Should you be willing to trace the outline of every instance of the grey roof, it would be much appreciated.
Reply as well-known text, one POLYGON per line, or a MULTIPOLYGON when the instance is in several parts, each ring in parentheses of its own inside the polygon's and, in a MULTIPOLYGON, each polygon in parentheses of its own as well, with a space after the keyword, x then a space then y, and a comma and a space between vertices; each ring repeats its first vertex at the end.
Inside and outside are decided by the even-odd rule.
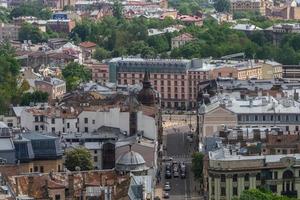
POLYGON ((0 128, 8 128, 8 127, 4 122, 0 121, 0 128))
POLYGON ((14 150, 15 148, 13 142, 11 138, 0 138, 0 151, 7 151, 14 150))
POLYGON ((231 28, 235 30, 246 31, 251 31, 262 30, 262 28, 256 26, 251 24, 235 24, 237 25, 233 25, 231 28))
POLYGON ((46 140, 50 139, 54 139, 58 138, 50 135, 49 135, 38 133, 26 133, 22 134, 22 136, 23 137, 29 140, 46 140))
POLYGON ((300 154, 291 154, 273 155, 262 155, 252 156, 234 155, 230 155, 229 150, 229 149, 224 147, 215 151, 209 152, 209 159, 211 160, 230 161, 249 160, 265 160, 266 163, 269 163, 280 162, 281 159, 287 157, 294 158, 298 161, 300 161, 300 154))
POLYGON ((130 151, 125 153, 118 158, 116 162, 116 170, 123 171, 140 171, 147 170, 148 168, 144 159, 139 153, 132 151, 130 151))
POLYGON ((20 107, 13 107, 13 110, 16 116, 19 117, 21 116, 22 111, 30 107, 26 106, 22 106, 20 107))

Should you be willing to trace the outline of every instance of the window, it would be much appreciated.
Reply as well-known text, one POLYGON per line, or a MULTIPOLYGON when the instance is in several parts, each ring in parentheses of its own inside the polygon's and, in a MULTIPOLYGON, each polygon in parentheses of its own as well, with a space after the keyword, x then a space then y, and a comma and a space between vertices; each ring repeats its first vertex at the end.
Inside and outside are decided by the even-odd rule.
POLYGON ((55 196, 55 200, 60 200, 61 199, 59 194, 56 194, 55 196))
POLYGON ((98 162, 98 157, 96 156, 94 156, 94 162, 98 162))
POLYGON ((97 150, 94 150, 94 154, 97 154, 97 150))
POLYGON ((92 120, 92 124, 95 124, 95 120, 92 120))
POLYGON ((226 194, 226 188, 225 187, 221 187, 221 196, 225 196, 226 194))
POLYGON ((282 120, 281 119, 281 116, 279 114, 278 116, 278 121, 282 120))
POLYGON ((256 180, 260 180, 261 179, 261 175, 262 174, 258 173, 256 175, 256 180))
POLYGON ((287 150, 285 149, 283 149, 282 152, 282 154, 287 154, 287 150))
POLYGON ((38 116, 35 116, 35 122, 36 122, 40 121, 38 120, 38 116))
POLYGON ((169 81, 167 83, 169 87, 171 85, 171 81, 169 81))
POLYGON ((238 191, 237 187, 233 187, 233 196, 237 196, 238 195, 238 191))
POLYGON ((35 131, 38 131, 39 130, 39 126, 37 124, 35 127, 35 131))
POLYGON ((67 123, 67 128, 70 128, 70 123, 67 123))
POLYGON ((65 133, 65 128, 63 126, 63 133, 65 133))
POLYGON ((84 130, 84 132, 88 133, 88 127, 85 127, 84 130))
POLYGON ((295 131, 299 131, 299 126, 295 126, 295 131))
POLYGON ((276 171, 274 171, 274 179, 278 179, 278 172, 276 171))
POLYGON ((263 121, 267 120, 266 119, 266 116, 263 116, 263 121))
POLYGON ((229 77, 233 77, 233 73, 229 73, 229 77))
POLYGON ((62 171, 61 170, 61 165, 58 165, 58 172, 62 171))
POLYGON ((269 187, 272 192, 275 193, 277 192, 277 185, 270 185, 269 187))
POLYGON ((34 168, 34 172, 38 172, 38 167, 36 165, 34 168))
POLYGON ((44 170, 43 166, 40 166, 40 172, 43 173, 44 171, 44 170))
POLYGON ((212 188, 212 192, 211 190, 212 195, 214 195, 215 189, 213 185, 212 188))
POLYGON ((156 79, 157 78, 157 74, 154 74, 154 78, 156 79))
POLYGON ((222 76, 221 72, 218 72, 218 76, 221 77, 222 76))
POLYGON ((255 121, 258 121, 258 117, 259 116, 255 115, 255 121))
POLYGON ((237 182, 238 177, 237 174, 234 174, 233 177, 233 182, 237 182))
POLYGON ((273 115, 271 115, 270 118, 271 121, 273 121, 273 115))
POLYGON ((84 118, 84 123, 88 123, 88 118, 84 118))
POLYGON ((249 181, 249 174, 247 174, 249 173, 245 174, 245 181, 249 181))
POLYGON ((249 186, 245 186, 245 190, 249 190, 249 186))
POLYGON ((185 84, 185 82, 183 81, 181 81, 181 85, 184 86, 185 84))
POLYGON ((226 180, 225 174, 221 174, 221 182, 225 182, 226 180))
POLYGON ((298 120, 298 116, 297 114, 295 118, 296 120, 297 122, 298 120))
POLYGON ((51 129, 52 133, 55 133, 55 127, 51 127, 53 128, 51 129))
POLYGON ((52 124, 55 124, 55 118, 52 118, 51 121, 52 124))

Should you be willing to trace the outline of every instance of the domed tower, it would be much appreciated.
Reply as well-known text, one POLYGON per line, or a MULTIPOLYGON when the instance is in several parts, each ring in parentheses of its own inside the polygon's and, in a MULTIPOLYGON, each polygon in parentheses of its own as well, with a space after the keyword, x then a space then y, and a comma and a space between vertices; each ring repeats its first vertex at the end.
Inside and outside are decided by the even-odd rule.
POLYGON ((148 106, 152 106, 156 104, 156 96, 155 92, 152 88, 152 86, 150 80, 150 73, 146 71, 144 77, 143 83, 143 87, 138 94, 138 101, 142 104, 148 106))
POLYGON ((149 168, 146 165, 146 163, 143 157, 143 156, 136 152, 131 150, 131 144, 129 147, 130 149, 118 158, 116 162, 116 170, 124 174, 130 173, 130 172, 135 174, 136 175, 146 175, 149 168))

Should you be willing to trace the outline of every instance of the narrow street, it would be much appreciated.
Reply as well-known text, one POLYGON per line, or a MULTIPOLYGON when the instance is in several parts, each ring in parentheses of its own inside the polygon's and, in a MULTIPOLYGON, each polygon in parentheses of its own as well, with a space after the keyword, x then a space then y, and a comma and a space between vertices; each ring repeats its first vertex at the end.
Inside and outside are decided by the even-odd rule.
MULTIPOLYGON (((164 129, 163 143, 167 149, 164 152, 164 156, 168 156, 173 158, 173 161, 177 161, 178 163, 183 162, 186 164, 186 178, 174 177, 170 179, 165 179, 165 168, 166 162, 163 162, 162 181, 162 187, 164 186, 165 182, 169 182, 172 190, 168 191, 171 200, 176 200, 193 199, 198 200, 202 199, 196 191, 195 184, 192 171, 191 170, 191 156, 193 152, 194 141, 189 141, 187 137, 190 130, 189 123, 190 117, 186 115, 177 115, 176 117, 172 117, 171 121, 166 117, 164 129), (169 126, 170 122, 172 124, 176 124, 176 126, 169 126)), ((192 125, 196 123, 195 122, 195 118, 192 118, 194 121, 191 120, 192 128, 196 128, 192 125)))

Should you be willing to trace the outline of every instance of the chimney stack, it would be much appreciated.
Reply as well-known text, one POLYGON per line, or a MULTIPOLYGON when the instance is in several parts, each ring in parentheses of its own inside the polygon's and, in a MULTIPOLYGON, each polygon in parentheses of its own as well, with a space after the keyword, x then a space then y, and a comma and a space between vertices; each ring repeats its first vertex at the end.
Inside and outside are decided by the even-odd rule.
POLYGON ((29 176, 28 179, 28 195, 29 197, 33 197, 34 189, 33 188, 34 180, 34 176, 29 176))

